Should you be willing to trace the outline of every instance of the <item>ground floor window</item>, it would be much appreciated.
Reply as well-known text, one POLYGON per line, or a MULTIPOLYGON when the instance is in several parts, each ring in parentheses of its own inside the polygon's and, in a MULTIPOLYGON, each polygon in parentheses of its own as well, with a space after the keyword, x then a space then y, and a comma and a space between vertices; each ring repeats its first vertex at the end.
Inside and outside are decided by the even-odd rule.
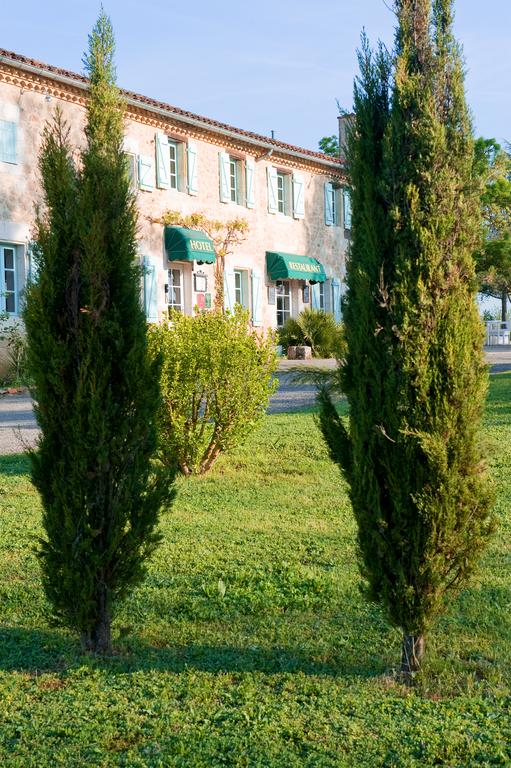
POLYGON ((280 327, 284 325, 286 321, 291 315, 291 296, 290 281, 277 281, 276 286, 276 298, 277 320, 277 326, 280 327))
POLYGON ((168 282, 166 288, 166 300, 170 309, 174 309, 183 312, 184 307, 183 304, 183 290, 182 271, 179 269, 173 268, 168 270, 168 282))
POLYGON ((241 270, 234 270, 234 284, 235 304, 238 304, 244 307, 245 306, 244 285, 243 275, 241 270))
POLYGON ((14 246, 4 245, 0 244, 0 311, 12 314, 17 314, 18 309, 16 277, 16 250, 14 246))
POLYGON ((318 286, 318 302, 319 306, 318 307, 321 311, 325 311, 325 288, 324 283, 319 283, 318 286))

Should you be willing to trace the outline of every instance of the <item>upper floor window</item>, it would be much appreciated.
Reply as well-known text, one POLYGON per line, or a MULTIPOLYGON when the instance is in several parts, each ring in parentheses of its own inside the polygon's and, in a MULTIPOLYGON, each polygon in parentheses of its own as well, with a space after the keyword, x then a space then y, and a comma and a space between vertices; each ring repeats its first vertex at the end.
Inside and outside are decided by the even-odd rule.
POLYGON ((168 143, 169 153, 169 180, 170 188, 174 189, 178 189, 179 166, 178 149, 178 142, 169 139, 168 143))
POLYGON ((229 160, 229 186, 230 198, 232 202, 239 203, 239 189, 240 185, 239 181, 240 171, 240 162, 236 158, 230 157, 229 160))
POLYGON ((135 191, 138 185, 138 163, 136 154, 131 152, 126 152, 125 155, 126 159, 128 176, 130 180, 130 186, 133 192, 135 191))
POLYGON ((335 182, 326 182, 324 188, 325 218, 325 223, 329 226, 340 226, 339 207, 339 193, 338 184, 335 182))
POLYGON ((0 162, 3 162, 15 164, 17 163, 17 123, 10 121, 0 120, 0 162))
POLYGON ((304 218, 305 214, 304 198, 305 180, 304 175, 297 173, 290 174, 284 170, 279 170, 272 166, 268 166, 267 171, 268 195, 268 209, 269 213, 277 214, 278 213, 300 219, 304 218))
POLYGON ((169 137, 161 133, 157 133, 155 137, 156 153, 156 187, 163 189, 173 189, 181 191, 185 191, 186 185, 184 170, 185 162, 185 148, 184 143, 169 137))
POLYGON ((286 214, 288 206, 287 179, 288 174, 285 174, 281 172, 277 172, 277 209, 279 213, 286 214))
POLYGON ((222 150, 219 154, 220 201, 226 203, 246 204, 248 207, 252 207, 249 201, 249 195, 252 196, 253 180, 253 171, 251 167, 250 178, 247 166, 244 166, 243 160, 235 156, 232 156, 222 150), (248 183, 250 181, 250 189, 248 183))

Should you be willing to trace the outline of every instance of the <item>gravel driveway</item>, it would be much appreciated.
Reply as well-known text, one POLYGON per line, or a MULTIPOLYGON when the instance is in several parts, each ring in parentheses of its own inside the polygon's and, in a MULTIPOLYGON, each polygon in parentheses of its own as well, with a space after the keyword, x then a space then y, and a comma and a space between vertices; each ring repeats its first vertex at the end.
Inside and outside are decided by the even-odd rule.
MULTIPOLYGON (((31 399, 28 394, 0 395, 0 455, 22 452, 26 447, 34 445, 37 438, 38 430, 33 411, 31 399)), ((335 368, 335 360, 291 361, 280 361, 277 376, 279 380, 279 388, 271 399, 268 413, 292 412, 315 404, 315 385, 294 383, 292 369, 307 367, 320 368, 335 368)), ((486 357, 492 372, 511 371, 511 346, 494 347, 486 350, 486 357)))

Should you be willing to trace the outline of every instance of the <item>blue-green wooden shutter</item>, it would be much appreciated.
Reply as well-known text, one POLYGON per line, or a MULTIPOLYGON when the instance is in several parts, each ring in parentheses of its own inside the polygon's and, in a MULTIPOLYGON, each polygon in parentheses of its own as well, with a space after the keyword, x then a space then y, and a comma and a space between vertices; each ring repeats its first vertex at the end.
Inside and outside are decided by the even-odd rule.
POLYGON ((158 296, 157 265, 156 260, 149 257, 144 257, 144 302, 146 317, 149 322, 158 322, 158 296))
POLYGON ((343 192, 343 206, 344 222, 344 226, 347 230, 351 228, 352 221, 351 200, 350 191, 346 189, 343 192))
POLYGON ((246 204, 247 208, 255 208, 255 162, 253 158, 247 157, 245 164, 246 186, 246 204))
POLYGON ((333 188, 331 182, 326 182, 324 186, 324 194, 325 216, 325 225, 330 226, 334 224, 334 213, 332 209, 332 190, 333 188))
POLYGON ((336 322, 340 322, 342 319, 341 294, 341 287, 339 279, 334 278, 331 282, 332 290, 332 311, 334 318, 336 322))
POLYGON ((170 156, 168 140, 167 136, 157 132, 155 136, 156 158, 156 186, 163 189, 170 189, 170 156))
POLYGON ((0 120, 0 161, 15 164, 17 163, 17 124, 14 122, 0 120))
POLYGON ((188 142, 187 149, 187 175, 188 193, 193 196, 198 196, 198 156, 197 145, 192 142, 188 142))
POLYGON ((147 156, 139 156, 138 170, 139 174, 139 187, 144 190, 152 191, 154 186, 153 167, 153 161, 151 157, 147 156))
POLYGON ((228 154, 222 151, 219 154, 219 174, 220 196, 220 201, 224 203, 228 203, 231 201, 230 176, 230 158, 228 154))
POLYGON ((294 219, 303 219, 305 215, 304 204, 304 187, 305 189, 304 177, 300 174, 294 172, 292 180, 293 213, 294 219))
POLYGON ((262 326, 263 323, 262 318, 262 302, 263 280, 262 274, 260 270, 256 268, 253 268, 251 277, 252 285, 252 322, 254 326, 262 326))
POLYGON ((277 170, 272 166, 267 166, 267 177, 268 199, 268 209, 269 213, 276 214, 278 211, 278 198, 277 175, 277 170))
POLYGON ((235 304, 235 275, 234 270, 227 268, 224 273, 224 306, 226 310, 233 312, 235 304))

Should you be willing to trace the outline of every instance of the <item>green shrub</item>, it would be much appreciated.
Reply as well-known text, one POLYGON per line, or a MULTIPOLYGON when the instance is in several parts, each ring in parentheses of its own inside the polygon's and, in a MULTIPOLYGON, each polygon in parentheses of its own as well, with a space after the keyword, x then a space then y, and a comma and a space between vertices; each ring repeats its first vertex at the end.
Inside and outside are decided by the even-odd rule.
POLYGON ((0 342, 5 342, 5 349, 7 361, 7 369, 6 374, 2 380, 3 384, 12 386, 29 385, 31 381, 27 368, 27 340, 20 323, 16 321, 13 323, 11 319, 5 312, 0 315, 0 342))
POLYGON ((154 326, 150 334, 150 346, 155 357, 161 354, 162 360, 161 387, 163 399, 159 422, 159 445, 162 462, 173 471, 177 468, 185 475, 205 473, 212 467, 220 453, 237 445, 256 425, 263 415, 276 384, 270 376, 276 367, 273 336, 261 336, 249 328, 247 312, 237 307, 232 315, 215 312, 203 313, 190 317, 177 313, 172 314, 170 323, 154 326))
POLYGON ((307 308, 303 310, 297 318, 289 318, 278 333, 279 342, 282 346, 284 351, 290 346, 303 345, 310 346, 314 357, 328 358, 333 357, 339 358, 343 356, 344 340, 342 324, 336 323, 333 316, 321 310, 307 308))

